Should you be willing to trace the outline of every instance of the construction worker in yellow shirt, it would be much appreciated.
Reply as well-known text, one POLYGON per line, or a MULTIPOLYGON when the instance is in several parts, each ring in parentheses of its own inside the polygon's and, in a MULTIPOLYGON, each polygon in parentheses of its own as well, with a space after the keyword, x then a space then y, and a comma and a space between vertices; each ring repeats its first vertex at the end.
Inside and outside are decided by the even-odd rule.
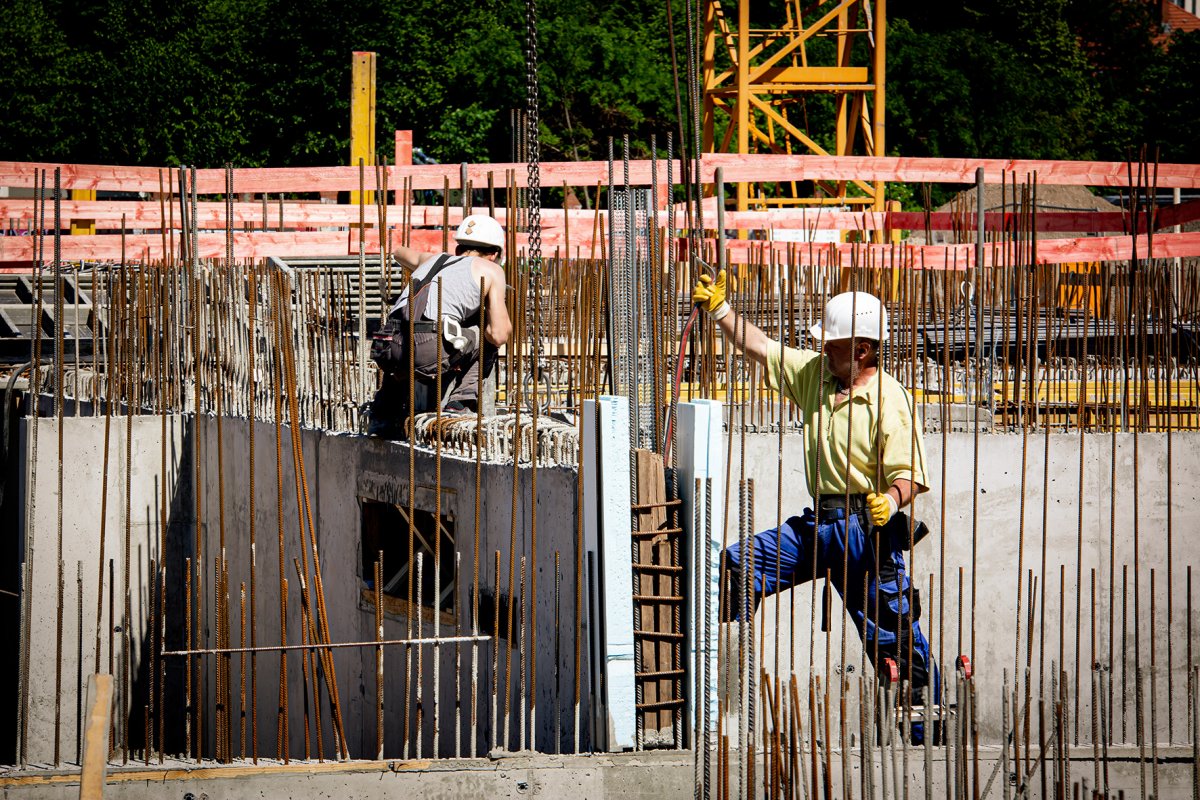
MULTIPOLYGON (((846 292, 829 299, 822 319, 810 328, 814 349, 785 347, 736 313, 728 304, 726 271, 722 270, 715 280, 705 274, 694 287, 693 299, 745 356, 765 367, 767 384, 797 406, 802 413, 807 483, 815 507, 751 538, 754 597, 741 596, 745 560, 738 543, 724 550, 725 575, 723 614, 726 621, 750 615, 761 598, 829 574, 878 671, 887 658, 897 665, 899 676, 911 683, 913 705, 920 705, 931 682, 936 704, 940 682, 928 643, 919 626, 920 600, 907 575, 903 553, 913 536, 906 515, 896 513, 928 488, 919 418, 910 393, 879 365, 880 343, 888 339, 887 312, 877 297, 863 292, 846 292)), ((913 725, 914 741, 923 738, 920 724, 913 725)))

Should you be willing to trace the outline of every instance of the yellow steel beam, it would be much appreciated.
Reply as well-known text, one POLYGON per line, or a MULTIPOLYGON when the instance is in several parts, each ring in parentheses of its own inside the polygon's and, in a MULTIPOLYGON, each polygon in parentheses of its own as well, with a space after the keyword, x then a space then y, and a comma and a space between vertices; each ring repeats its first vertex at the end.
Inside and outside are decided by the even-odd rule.
MULTIPOLYGON (((705 151, 745 154, 760 152, 853 155, 878 155, 886 152, 883 136, 884 57, 886 14, 884 3, 861 0, 819 0, 802 11, 798 0, 785 0, 787 21, 772 29, 751 27, 750 0, 738 0, 736 17, 718 0, 708 0, 705 6, 703 72, 704 99, 703 144, 705 151), (835 118, 832 131, 808 130, 806 114, 782 114, 787 105, 805 103, 808 95, 827 94, 834 100, 835 118), (819 36, 836 42, 832 63, 811 64, 807 45, 819 36), (718 109, 729 115, 724 137, 716 135, 718 109), (867 34, 868 48, 855 47, 855 38, 867 34)), ((845 180, 814 186, 815 193, 828 193, 844 203, 858 205, 864 200, 850 198, 851 193, 866 194, 865 204, 881 211, 884 207, 884 182, 845 180)), ((797 186, 782 185, 774 190, 780 195, 766 198, 760 189, 738 183, 734 208, 746 210, 753 195, 757 206, 769 207, 794 204, 797 186)))
MULTIPOLYGON (((872 119, 871 154, 877 156, 885 156, 885 126, 886 94, 884 90, 886 81, 886 0, 876 0, 874 11, 875 15, 873 26, 874 43, 873 54, 874 105, 872 119)), ((876 181, 874 187, 875 201, 874 210, 883 211, 886 191, 884 182, 876 181)))
MULTIPOLYGON (((750 92, 749 21, 750 0, 739 0, 737 76, 738 94, 736 100, 738 149, 739 153, 749 153, 750 134, 749 127, 749 104, 753 98, 750 92)), ((741 181, 737 186, 737 211, 744 211, 748 209, 748 185, 741 181)))
POLYGON ((792 39, 788 43, 768 57, 765 62, 757 66, 756 70, 750 76, 752 81, 758 81, 764 71, 772 67, 805 42, 834 19, 839 17, 850 6, 857 4, 860 0, 845 0, 836 7, 792 39))
MULTIPOLYGON (((350 118, 350 166, 357 166, 361 163, 366 167, 375 166, 376 70, 376 52, 355 51, 352 56, 350 118)), ((374 201, 372 192, 364 192, 361 200, 358 192, 350 192, 350 204, 362 202, 370 206, 374 201)), ((373 181, 373 175, 367 174, 366 179, 368 184, 373 181)))
POLYGON ((834 84, 839 83, 854 84, 865 83, 869 77, 867 67, 844 66, 818 67, 814 66, 804 67, 792 66, 790 67, 773 67, 763 72, 760 79, 761 83, 834 84))
MULTIPOLYGON (((760 78, 760 73, 772 67, 785 57, 804 45, 807 41, 822 30, 830 22, 837 17, 844 6, 851 6, 861 0, 844 0, 839 5, 808 27, 793 33, 785 45, 771 55, 765 63, 759 65, 749 78, 756 83, 760 78)), ((769 37, 747 52, 748 59, 754 59, 764 52, 770 44, 783 37, 769 37)), ((719 84, 733 77, 736 68, 718 74, 713 80, 712 84, 719 84)))

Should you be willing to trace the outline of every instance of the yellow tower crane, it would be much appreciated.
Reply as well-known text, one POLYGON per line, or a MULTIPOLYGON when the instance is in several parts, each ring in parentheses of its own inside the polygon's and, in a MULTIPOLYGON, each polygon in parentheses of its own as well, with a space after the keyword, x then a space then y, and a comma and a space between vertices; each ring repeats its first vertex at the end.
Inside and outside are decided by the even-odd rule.
MULTIPOLYGON (((725 13, 735 0, 708 0, 704 21, 702 77, 704 89, 703 142, 704 152, 842 155, 885 155, 886 0, 813 0, 805 6, 801 0, 785 0, 782 9, 756 4, 757 24, 770 17, 775 23, 754 28, 750 0, 736 0, 736 20, 725 13)), ((842 205, 884 210, 884 182, 849 181, 835 182, 820 181, 810 188, 791 183, 757 188, 753 198, 745 183, 737 186, 737 209, 807 205, 842 205)))

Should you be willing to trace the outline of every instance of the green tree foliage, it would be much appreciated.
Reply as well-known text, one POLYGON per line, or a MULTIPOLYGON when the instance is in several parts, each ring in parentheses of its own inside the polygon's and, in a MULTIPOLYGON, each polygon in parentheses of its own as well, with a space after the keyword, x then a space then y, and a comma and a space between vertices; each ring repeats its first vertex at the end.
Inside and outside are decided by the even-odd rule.
POLYGON ((1151 113, 1147 117, 1146 125, 1147 141, 1155 142, 1161 148, 1159 153, 1162 160, 1183 163, 1200 163, 1200 106, 1200 31, 1174 34, 1165 58, 1157 66, 1158 73, 1151 78, 1151 113))
POLYGON ((1197 49, 1191 36, 1162 37, 1154 5, 1136 0, 1001 0, 976 4, 937 0, 893 3, 889 42, 889 150, 909 155, 1126 160, 1141 146, 1161 144, 1160 155, 1164 160, 1195 160, 1196 149, 1191 134, 1200 123, 1196 97, 1197 49))
MULTIPOLYGON (((379 154, 390 156, 392 129, 412 129, 415 144, 442 162, 511 159, 511 110, 526 106, 525 4, 511 0, 484 0, 465 6, 449 6, 439 0, 335 2, 331 0, 89 0, 9 0, 0 9, 0 158, 130 164, 323 165, 347 161, 350 60, 353 50, 377 51, 379 154)), ((1200 124, 1197 34, 1163 36, 1150 5, 1136 0, 892 0, 888 57, 888 150, 905 155, 1123 159, 1144 143, 1158 144, 1163 160, 1198 160, 1195 130, 1200 124)), ((543 152, 547 159, 604 159, 609 137, 630 136, 635 154, 646 154, 653 133, 663 150, 667 131, 679 131, 665 2, 562 0, 539 7, 540 107, 543 152)), ((815 98, 794 114, 818 141, 829 143, 831 106, 815 98)), ((673 4, 680 81, 685 67, 684 3, 673 4)), ((771 6, 757 25, 776 24, 771 6)))

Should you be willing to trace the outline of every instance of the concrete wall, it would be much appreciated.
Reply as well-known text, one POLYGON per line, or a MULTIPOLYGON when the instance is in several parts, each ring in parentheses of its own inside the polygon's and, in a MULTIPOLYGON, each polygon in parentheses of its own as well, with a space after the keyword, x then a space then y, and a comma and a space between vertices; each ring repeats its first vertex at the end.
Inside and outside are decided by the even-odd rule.
MULTIPOLYGON (((140 750, 149 690, 149 561, 158 560, 164 475, 167 507, 167 651, 185 649, 184 560, 192 557, 201 600, 195 646, 217 648, 216 561, 224 553, 228 568, 229 645, 240 646, 239 599, 243 583, 247 592, 247 645, 280 644, 280 569, 288 581, 287 643, 301 643, 300 581, 292 561, 301 557, 301 497, 305 488, 317 538, 330 638, 336 642, 375 640, 374 605, 363 595, 373 575, 361 575, 360 501, 373 500, 408 505, 408 446, 371 438, 303 431, 301 437, 306 485, 296 486, 289 430, 284 427, 278 480, 274 425, 255 425, 253 480, 247 422, 234 420, 199 419, 199 526, 191 476, 196 462, 194 418, 169 417, 165 440, 159 417, 134 417, 131 468, 126 472, 124 420, 114 419, 111 427, 105 560, 114 559, 116 593, 113 627, 122 627, 126 475, 130 485, 131 680, 117 728, 140 750), (251 496, 255 545, 251 547, 251 496)), ((541 468, 537 472, 537 636, 527 612, 524 644, 499 649, 498 716, 504 730, 505 674, 510 676, 508 749, 570 750, 574 747, 576 478, 574 470, 541 468), (522 679, 532 688, 536 672, 537 703, 527 699, 530 735, 521 737, 522 679), (554 551, 561 555, 560 614, 555 626, 554 551)), ((64 421, 63 555, 66 573, 62 700, 58 726, 63 760, 76 761, 76 708, 93 661, 104 429, 102 417, 64 421), (83 564, 83 626, 77 620, 76 563, 83 564)), ((406 671, 416 686, 417 647, 407 662, 403 646, 385 650, 385 757, 416 756, 419 729, 421 756, 434 755, 434 654, 440 655, 439 755, 483 753, 492 747, 492 643, 479 644, 477 673, 473 669, 471 644, 421 647, 421 724, 416 721, 418 698, 405 699, 406 671), (471 741, 471 694, 477 698, 474 747, 471 741), (404 747, 406 707, 412 745, 404 747)), ((53 761, 57 540, 57 436, 53 421, 39 421, 33 555, 29 760, 45 764, 53 761)), ((529 557, 528 595, 534 566, 532 468, 484 464, 479 493, 479 583, 484 602, 496 595, 495 552, 501 552, 500 594, 517 598, 512 639, 521 635, 520 556, 529 557), (515 590, 508 586, 510 554, 514 554, 515 590)), ((440 636, 470 635, 475 548, 475 463, 446 456, 441 465, 442 513, 454 516, 460 557, 456 619, 441 625, 440 636)), ((336 649, 334 659, 348 750, 352 757, 376 757, 375 647, 336 649)), ((265 653, 247 659, 247 740, 257 708, 258 755, 273 758, 277 752, 280 655, 265 653)), ((186 657, 167 657, 166 751, 186 751, 186 657)), ((305 693, 300 651, 287 656, 290 757, 304 756, 305 693)), ((205 756, 215 752, 216 656, 195 656, 205 756)), ((433 509, 436 474, 432 453, 416 451, 416 507, 433 509)), ((240 754, 241 656, 229 657, 234 754, 240 754)), ((335 752, 328 700, 320 679, 321 742, 326 758, 335 752)), ((589 678, 582 674, 581 747, 590 748, 589 678)), ((384 639, 409 638, 409 616, 388 613, 384 639)), ((4 534, 13 553, 23 551, 20 520, 4 534)), ((105 604, 100 669, 108 671, 108 610, 105 604)), ((316 708, 310 701, 311 755, 317 757, 316 708)), ((1 622, 15 642, 19 622, 12 613, 1 622)), ((432 617, 426 616, 421 634, 433 636, 432 617)), ((10 652, 5 669, 14 671, 20 658, 10 652)), ((484 618, 478 633, 490 634, 493 620, 484 618)), ((123 651, 116 636, 118 676, 123 651)), ((587 619, 580 640, 586 649, 587 619)))
MULTIPOLYGON (((1160 742, 1187 740, 1186 657, 1200 658, 1200 624, 1188 621, 1188 568, 1200 570, 1200 434, 1175 432, 1171 438, 1171 468, 1168 473, 1166 434, 1084 435, 1075 433, 1027 436, 983 434, 954 433, 924 437, 932 490, 918 498, 915 515, 928 523, 932 533, 916 547, 908 567, 922 593, 924 628, 940 661, 951 668, 958 653, 971 653, 971 610, 974 605, 974 656, 982 737, 999 735, 1001 684, 1031 666, 1034 708, 1044 675, 1044 695, 1050 697, 1051 665, 1067 671, 1072 707, 1078 698, 1079 741, 1090 741, 1092 632, 1095 625, 1096 659, 1111 670, 1115 739, 1135 740, 1136 667, 1144 667, 1144 725, 1150 731, 1151 652, 1155 659, 1156 730, 1160 742), (1030 649, 1030 569, 1037 584, 1030 649), (1020 646, 1017 641, 1018 576, 1020 580, 1020 646), (1092 570, 1095 574, 1096 604, 1091 601, 1092 570), (1170 494, 1170 550, 1168 546, 1168 490, 1170 494)), ((811 584, 781 595, 778 619, 773 599, 763 602, 767 671, 774 672, 776 641, 780 642, 780 672, 787 676, 792 656, 802 687, 812 673, 836 680, 845 630, 845 667, 860 675, 864 663, 858 637, 835 594, 832 631, 820 632, 820 586, 814 623, 811 584), (788 653, 795 618, 795 652, 788 653)), ((747 434, 744 459, 739 437, 733 438, 729 533, 731 542, 737 537, 736 498, 743 460, 746 478, 755 479, 754 527, 761 531, 776 525, 779 479, 782 475, 784 520, 811 504, 805 480, 800 436, 786 436, 780 460, 777 434, 747 434)))
MULTIPOLYGON (((970 610, 974 578, 975 656, 982 737, 997 736, 1003 673, 1033 667, 1032 693, 1049 692, 1051 661, 1066 668, 1082 741, 1090 739, 1092 625, 1097 659, 1106 669, 1111 656, 1115 739, 1136 738, 1136 672, 1154 657, 1157 672, 1143 684, 1147 727, 1152 695, 1158 741, 1186 739, 1185 658, 1197 648, 1187 615, 1187 569, 1199 563, 1200 436, 1180 433, 1171 437, 1172 466, 1168 474, 1166 435, 1055 435, 1044 436, 980 435, 931 435, 925 440, 933 490, 918 500, 918 513, 934 531, 916 550, 910 566, 925 597, 923 624, 944 664, 971 648, 970 610), (1029 649, 1029 569, 1038 583, 1029 649), (1017 576, 1021 575, 1021 642, 1017 648, 1017 576), (1171 490, 1171 551, 1167 551, 1167 488, 1171 490), (1023 545, 1020 518, 1022 475, 1026 482, 1023 545), (1091 571, 1096 570, 1096 605, 1091 604, 1091 571), (1074 689, 1078 638, 1079 690, 1074 689)), ((125 419, 114 417, 110 431, 107 503, 104 508, 105 560, 113 559, 114 578, 102 605, 101 669, 108 670, 110 628, 129 627, 132 712, 117 723, 139 747, 149 682, 147 651, 150 560, 166 563, 168 649, 184 648, 183 565, 197 550, 191 418, 169 418, 165 439, 159 418, 134 418, 129 470, 125 465, 125 419), (132 620, 126 627, 123 614, 126 521, 128 525, 132 620), (160 558, 160 521, 165 502, 167 553, 160 558), (116 586, 112 625, 107 620, 111 586, 116 586)), ((287 429, 282 444, 282 494, 276 490, 275 427, 261 422, 255 427, 255 480, 251 485, 246 422, 224 421, 220 470, 215 419, 201 418, 200 550, 205 601, 199 644, 216 646, 212 575, 221 540, 221 477, 224 484, 224 537, 231 601, 231 644, 239 643, 238 590, 256 563, 254 606, 258 645, 278 643, 280 502, 288 593, 288 642, 299 642, 300 610, 292 558, 300 556, 300 518, 287 429), (251 555, 249 511, 253 492, 256 546, 251 555)), ((359 501, 407 502, 408 448, 401 443, 305 431, 302 436, 309 497, 319 544, 331 639, 338 641, 373 640, 373 609, 365 598, 359 546, 359 501)), ((545 751, 572 749, 576 476, 572 469, 538 470, 538 631, 536 648, 527 640, 527 680, 536 667, 538 694, 532 744, 545 751), (554 654, 553 551, 562 561, 558 659, 554 654)), ((74 761, 79 681, 93 668, 104 438, 102 417, 64 420, 62 695, 58 715, 60 755, 74 761), (81 594, 75 565, 83 565, 81 594)), ((53 760, 57 641, 58 437, 52 420, 40 420, 33 515, 33 605, 28 756, 36 764, 53 760)), ((864 662, 852 627, 842 650, 843 616, 835 613, 831 632, 821 633, 812 622, 811 589, 806 587, 763 604, 767 671, 775 672, 775 642, 780 642, 779 673, 827 678, 864 662)), ((532 555, 531 470, 519 468, 514 548, 512 466, 484 465, 480 487, 480 585, 483 596, 496 592, 494 553, 501 551, 500 594, 507 597, 509 556, 532 555)), ((740 474, 755 478, 755 527, 773 526, 781 474, 786 518, 807 504, 798 437, 785 437, 781 465, 776 434, 748 434, 744 459, 736 437, 727 507, 734 509, 740 474)), ((375 756, 374 648, 338 650, 335 660, 348 748, 355 757, 375 756)), ((469 633, 475 521, 475 463, 446 457, 442 464, 443 512, 455 514, 462 555, 458 618, 441 635, 469 633)), ((442 646, 439 754, 455 753, 455 713, 463 716, 459 751, 468 755, 472 647, 442 646)), ((385 653, 385 757, 403 757, 405 650, 394 646, 385 653)), ((259 755, 276 755, 279 655, 256 657, 259 755)), ((184 750, 184 658, 167 659, 166 746, 169 753, 184 750)), ((479 647, 476 753, 491 746, 492 649, 479 647)), ((304 695, 299 653, 288 656, 290 755, 303 756, 304 695)), ((521 650, 500 650, 499 667, 511 675, 509 749, 519 748, 521 650)), ((422 651, 422 756, 433 752, 433 648, 422 651)), ((204 656, 205 753, 213 753, 214 658, 204 656)), ((432 503, 434 458, 417 451, 418 504, 432 503)), ((20 516, 3 528, 6 548, 22 554, 24 521, 20 516)), ((582 746, 590 748, 589 674, 582 674, 582 746)), ((388 616, 385 637, 406 637, 408 617, 388 616)), ((333 754, 327 700, 322 700, 324 754, 333 754)), ((235 713, 240 685, 240 658, 233 657, 230 675, 235 713)), ((10 675, 20 663, 18 648, 9 648, 0 660, 10 675)), ((11 612, 2 621, 11 641, 18 641, 19 622, 11 612)), ((114 632, 114 664, 122 665, 122 639, 114 632)), ((503 726, 503 679, 497 708, 503 726)), ((241 750, 235 715, 234 752, 241 750)))
MULTIPOLYGON (((105 464, 105 422, 101 416, 63 419, 61 463, 57 423, 52 419, 37 420, 37 460, 26 460, 18 467, 20 507, 4 524, 5 542, 23 563, 26 552, 32 559, 30 639, 22 637, 18 605, 0 622, 10 643, 3 656, 8 669, 19 669, 22 651, 28 649, 27 757, 31 763, 54 763, 56 734, 62 761, 78 761, 77 721, 88 673, 96 670, 97 606, 100 602, 99 670, 114 673, 117 704, 128 706, 128 698, 135 698, 137 718, 116 720, 118 735, 141 742, 145 725, 141 702, 147 687, 152 562, 160 562, 164 504, 168 521, 168 565, 181 558, 179 549, 188 533, 182 509, 191 493, 189 468, 184 457, 190 450, 188 434, 177 417, 158 417, 113 417, 108 426, 107 468, 105 464), (58 634, 60 610, 58 594, 60 560, 62 564, 61 641, 58 634), (125 601, 128 586, 131 616, 126 620, 125 601), (63 468, 60 505, 59 463, 63 468), (32 526, 26 526, 28 510, 32 510, 32 526), (97 595, 102 577, 104 597, 97 595), (103 576, 99 571, 103 546, 103 576), (124 678, 127 653, 129 676, 124 678)), ((28 452, 34 436, 28 419, 21 423, 19 451, 28 452)), ((182 609, 173 603, 168 608, 169 618, 182 619, 182 609)), ((180 702, 182 694, 172 690, 168 702, 180 702)))

